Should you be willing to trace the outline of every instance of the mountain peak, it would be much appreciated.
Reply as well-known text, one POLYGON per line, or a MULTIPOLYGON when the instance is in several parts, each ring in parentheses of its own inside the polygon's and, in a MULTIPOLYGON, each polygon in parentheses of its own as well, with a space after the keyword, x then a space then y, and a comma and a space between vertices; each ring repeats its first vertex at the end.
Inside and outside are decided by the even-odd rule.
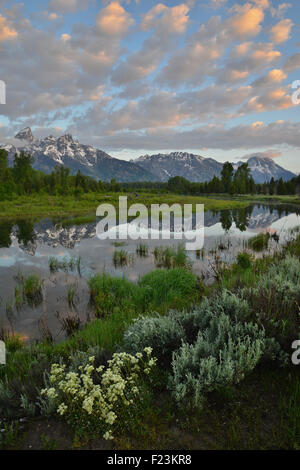
POLYGON ((62 142, 73 142, 74 140, 72 135, 67 133, 60 137, 59 138, 58 140, 62 142))
POLYGON ((25 140, 29 142, 33 142, 34 138, 30 127, 26 127, 18 132, 15 136, 15 138, 21 140, 25 140))

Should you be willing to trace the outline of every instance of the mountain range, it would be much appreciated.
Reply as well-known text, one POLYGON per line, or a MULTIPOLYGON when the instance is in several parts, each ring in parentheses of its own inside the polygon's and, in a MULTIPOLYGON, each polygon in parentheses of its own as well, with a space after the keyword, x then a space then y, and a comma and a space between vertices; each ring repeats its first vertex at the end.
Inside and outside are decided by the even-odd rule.
MULTIPOLYGON (((144 155, 134 160, 128 161, 122 160, 112 157, 105 152, 88 145, 81 144, 68 133, 57 138, 51 135, 42 139, 35 138, 30 128, 26 127, 16 134, 15 139, 19 143, 0 145, 0 148, 5 148, 8 152, 9 165, 13 164, 14 154, 22 150, 34 157, 33 168, 49 173, 57 165, 63 165, 69 167, 72 175, 79 170, 84 174, 107 181, 113 178, 120 182, 149 181, 165 181, 174 176, 182 176, 192 182, 202 182, 211 180, 215 176, 220 176, 223 164, 212 158, 207 158, 187 152, 174 152, 167 154, 144 155)), ((247 162, 256 183, 268 182, 271 178, 289 180, 297 175, 276 164, 271 158, 253 155, 247 162)), ((234 164, 235 168, 244 163, 241 161, 234 164)))

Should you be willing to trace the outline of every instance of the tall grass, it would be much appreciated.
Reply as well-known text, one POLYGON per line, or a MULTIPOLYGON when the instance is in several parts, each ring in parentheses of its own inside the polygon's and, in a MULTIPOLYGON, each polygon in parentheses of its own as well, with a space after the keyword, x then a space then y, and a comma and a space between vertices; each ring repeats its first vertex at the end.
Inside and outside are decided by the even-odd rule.
POLYGON ((51 256, 49 259, 49 270, 53 273, 62 270, 66 272, 70 271, 74 271, 75 269, 76 268, 79 275, 81 275, 81 257, 72 257, 70 258, 66 256, 61 259, 57 258, 58 257, 51 256))
POLYGON ((94 276, 89 280, 90 296, 90 300, 95 310, 96 315, 100 317, 111 313, 115 311, 127 311, 132 310, 138 312, 144 312, 150 309, 156 309, 163 312, 169 307, 177 305, 185 305, 192 300, 196 299, 200 292, 196 276, 188 270, 180 268, 176 268, 167 271, 159 269, 149 273, 141 278, 137 284, 131 282, 124 278, 121 279, 112 277, 107 274, 98 274, 94 276))
POLYGON ((249 239, 248 244, 249 248, 257 252, 267 250, 271 236, 268 232, 266 233, 260 233, 257 235, 249 239))
POLYGON ((189 269, 191 268, 191 262, 189 259, 185 249, 183 245, 179 245, 176 247, 155 247, 154 252, 155 263, 157 267, 161 268, 161 267, 169 269, 172 268, 180 268, 178 267, 189 269))
POLYGON ((15 288, 15 306, 16 310, 20 310, 26 302, 32 307, 40 305, 43 299, 42 291, 43 281, 38 275, 32 274, 26 277, 20 271, 16 278, 18 284, 15 288))
POLYGON ((120 266, 125 266, 131 263, 133 263, 133 256, 129 254, 124 250, 115 250, 113 256, 113 263, 115 267, 120 266))
POLYGON ((145 257, 148 256, 149 250, 148 251, 148 246, 145 244, 141 244, 141 243, 137 245, 136 251, 137 255, 141 257, 145 257))

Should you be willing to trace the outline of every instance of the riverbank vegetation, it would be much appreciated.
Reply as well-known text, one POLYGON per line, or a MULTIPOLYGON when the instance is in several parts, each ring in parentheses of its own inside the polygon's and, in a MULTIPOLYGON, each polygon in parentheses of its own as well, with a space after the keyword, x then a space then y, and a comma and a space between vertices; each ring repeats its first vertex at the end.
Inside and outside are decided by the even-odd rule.
POLYGON ((288 182, 270 180, 267 184, 255 184, 246 163, 242 165, 235 171, 230 163, 225 163, 220 178, 214 177, 211 181, 203 183, 193 183, 180 176, 172 177, 165 183, 141 182, 119 183, 113 179, 109 182, 104 182, 82 174, 78 171, 76 175, 71 175, 69 169, 58 164, 49 175, 32 168, 33 160, 31 156, 24 153, 16 154, 13 167, 8 167, 7 152, 0 148, 0 218, 5 218, 23 216, 39 217, 72 216, 83 221, 93 221, 96 210, 100 203, 108 202, 117 207, 119 195, 127 195, 129 204, 134 203, 141 203, 149 207, 153 204, 204 204, 206 210, 218 210, 239 208, 246 207, 251 201, 275 199, 279 202, 300 203, 297 194, 300 184, 299 176, 288 182))
POLYGON ((214 285, 206 286, 185 266, 160 268, 144 276, 136 283, 102 274, 93 275, 89 280, 90 302, 96 319, 69 331, 68 339, 54 344, 51 339, 25 346, 20 338, 10 333, 1 331, 7 347, 7 365, 0 368, 0 406, 3 432, 1 436, 3 448, 23 448, 34 440, 32 429, 40 426, 47 431, 46 437, 33 445, 40 449, 53 439, 57 446, 127 449, 153 448, 268 449, 275 448, 298 449, 300 440, 300 382, 298 368, 291 363, 292 343, 300 337, 299 307, 300 301, 300 235, 294 230, 293 237, 282 249, 256 259, 247 252, 240 253, 234 265, 219 264, 216 268, 214 285), (66 433, 70 438, 67 445, 63 437, 66 433), (26 423, 20 431, 20 419, 26 423), (124 401, 125 389, 129 404, 124 401), (132 409, 130 400, 137 404, 132 409), (128 367, 122 367, 124 359, 128 367), (109 396, 117 397, 111 402, 109 396))

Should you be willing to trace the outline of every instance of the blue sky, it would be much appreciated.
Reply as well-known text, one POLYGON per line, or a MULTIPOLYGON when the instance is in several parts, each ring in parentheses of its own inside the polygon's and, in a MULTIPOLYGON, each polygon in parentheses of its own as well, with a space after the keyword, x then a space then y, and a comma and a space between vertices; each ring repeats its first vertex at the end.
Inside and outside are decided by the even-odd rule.
POLYGON ((292 102, 292 83, 300 77, 300 37, 299 32, 300 2, 296 0, 251 0, 247 1, 215 0, 202 1, 192 0, 178 1, 126 0, 122 1, 78 0, 7 1, 0 0, 0 79, 5 81, 7 88, 7 103, 0 106, 0 141, 9 141, 20 128, 31 126, 35 136, 58 135, 69 132, 81 142, 96 146, 119 158, 131 159, 146 154, 178 150, 196 153, 223 161, 240 159, 253 154, 275 158, 276 162, 296 172, 300 172, 299 104, 292 102))

